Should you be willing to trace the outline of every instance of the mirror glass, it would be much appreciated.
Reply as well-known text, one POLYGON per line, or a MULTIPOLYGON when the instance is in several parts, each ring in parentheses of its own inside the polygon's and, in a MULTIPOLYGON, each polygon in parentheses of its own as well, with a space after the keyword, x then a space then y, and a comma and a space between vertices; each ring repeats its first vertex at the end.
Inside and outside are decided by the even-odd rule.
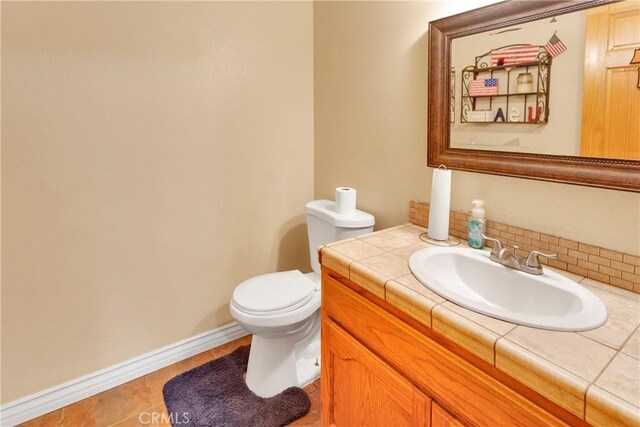
POLYGON ((640 1, 627 0, 621 2, 453 39, 451 43, 451 72, 450 147, 462 149, 640 160, 640 64, 631 63, 636 49, 640 48, 640 1))

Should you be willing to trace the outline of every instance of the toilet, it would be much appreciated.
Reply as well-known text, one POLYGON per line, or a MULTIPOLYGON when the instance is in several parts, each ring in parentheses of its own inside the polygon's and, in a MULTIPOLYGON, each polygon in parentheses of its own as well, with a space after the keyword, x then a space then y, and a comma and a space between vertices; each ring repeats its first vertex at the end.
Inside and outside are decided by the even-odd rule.
POLYGON ((248 279, 235 288, 230 306, 231 314, 244 329, 253 335, 246 377, 247 386, 256 394, 263 397, 271 397, 292 386, 304 386, 320 376, 320 265, 318 261, 317 249, 320 245, 372 232, 375 220, 372 215, 358 210, 350 214, 340 214, 335 211, 335 202, 328 200, 315 200, 306 204, 306 213, 310 260, 313 272, 305 274, 297 270, 265 274, 248 279))

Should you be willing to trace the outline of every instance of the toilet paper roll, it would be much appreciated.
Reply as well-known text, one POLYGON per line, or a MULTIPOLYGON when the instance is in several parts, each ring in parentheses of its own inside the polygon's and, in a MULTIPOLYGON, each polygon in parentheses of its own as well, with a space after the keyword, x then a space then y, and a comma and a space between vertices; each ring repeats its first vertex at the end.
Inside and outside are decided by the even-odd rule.
POLYGON ((431 196, 429 212, 428 237, 435 240, 444 241, 448 240, 450 203, 451 175, 451 171, 441 167, 433 171, 431 196))
POLYGON ((344 187, 337 187, 335 193, 335 209, 337 213, 347 215, 354 214, 356 209, 356 191, 354 188, 344 187))

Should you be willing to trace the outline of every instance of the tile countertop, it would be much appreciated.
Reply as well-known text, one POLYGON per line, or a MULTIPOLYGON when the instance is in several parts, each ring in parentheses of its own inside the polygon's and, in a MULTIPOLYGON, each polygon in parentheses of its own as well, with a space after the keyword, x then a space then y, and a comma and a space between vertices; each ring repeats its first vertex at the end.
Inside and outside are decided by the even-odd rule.
POLYGON ((414 251, 432 246, 420 240, 419 236, 425 228, 407 224, 330 244, 320 247, 322 264, 347 278, 488 362, 507 374, 593 425, 640 425, 640 295, 567 272, 553 269, 577 282, 598 296, 607 307, 609 319, 601 328, 583 332, 556 332, 521 326, 482 315, 463 308, 433 293, 419 282, 410 272, 407 260, 414 251))

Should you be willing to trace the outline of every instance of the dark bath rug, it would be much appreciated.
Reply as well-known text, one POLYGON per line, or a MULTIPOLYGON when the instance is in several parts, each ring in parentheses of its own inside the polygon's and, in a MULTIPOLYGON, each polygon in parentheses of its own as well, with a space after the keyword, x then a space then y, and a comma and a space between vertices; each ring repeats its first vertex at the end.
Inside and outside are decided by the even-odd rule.
POLYGON ((230 354, 202 365, 175 377, 164 385, 163 392, 166 406, 174 427, 190 426, 239 427, 273 427, 286 425, 308 413, 310 408, 310 400, 306 392, 298 387, 290 387, 279 394, 270 398, 259 397, 249 390, 243 378, 247 368, 249 353, 249 346, 242 346, 230 354))

